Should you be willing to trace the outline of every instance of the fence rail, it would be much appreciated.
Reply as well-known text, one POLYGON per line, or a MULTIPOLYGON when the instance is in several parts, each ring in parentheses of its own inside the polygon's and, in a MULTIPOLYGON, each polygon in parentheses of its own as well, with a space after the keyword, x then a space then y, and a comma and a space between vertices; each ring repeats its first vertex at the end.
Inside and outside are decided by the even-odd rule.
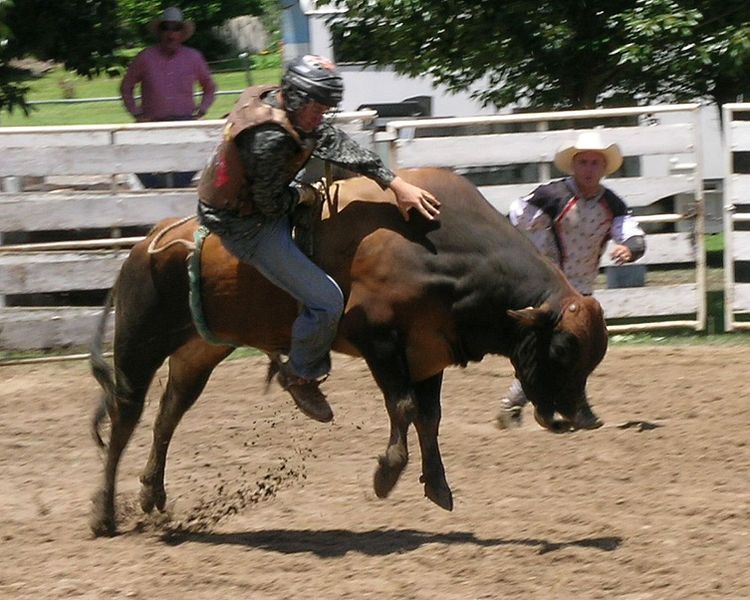
MULTIPOLYGON (((33 100, 27 101, 27 105, 34 106, 59 105, 82 104, 112 102, 122 103, 122 96, 110 96, 108 97, 72 98, 33 100)), ((235 95, 239 96, 245 89, 238 90, 216 90, 214 93, 215 96, 224 96, 235 95)), ((197 98, 202 97, 202 92, 194 92, 193 96, 197 98)), ((141 95, 133 95, 136 100, 141 100, 141 95)))

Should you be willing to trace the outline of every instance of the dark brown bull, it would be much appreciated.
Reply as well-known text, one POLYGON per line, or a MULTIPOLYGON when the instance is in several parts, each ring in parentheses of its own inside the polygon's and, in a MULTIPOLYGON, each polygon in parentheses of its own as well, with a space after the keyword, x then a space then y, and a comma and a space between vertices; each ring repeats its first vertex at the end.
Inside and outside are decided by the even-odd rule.
MULTIPOLYGON (((496 211, 467 180, 446 170, 420 169, 401 173, 402 177, 432 192, 442 205, 440 222, 429 222, 414 214, 408 223, 400 216, 391 194, 363 177, 334 183, 324 218, 315 229, 316 261, 339 282, 347 300, 334 350, 365 359, 384 396, 390 423, 390 438, 374 475, 374 490, 381 499, 389 494, 407 463, 407 429, 414 422, 420 445, 425 496, 449 511, 453 504, 438 446, 441 382, 445 367, 481 360, 487 353, 509 356, 542 426, 555 431, 599 426, 585 398, 585 380, 606 353, 607 335, 601 307, 594 299, 581 296, 567 282, 563 275, 496 211)), ((169 357, 169 376, 154 427, 153 445, 142 477, 141 506, 145 512, 165 507, 164 471, 168 445, 179 420, 201 393, 213 369, 233 348, 206 342, 197 332, 189 311, 186 244, 168 244, 173 240, 191 240, 197 225, 194 220, 176 226, 158 240, 163 251, 150 255, 147 247, 167 224, 158 225, 146 240, 135 246, 124 264, 115 287, 114 372, 101 358, 101 344, 109 303, 92 349, 92 370, 105 391, 103 399, 112 424, 102 487, 95 498, 92 528, 97 535, 115 532, 114 496, 116 472, 120 457, 142 412, 145 395, 157 368, 169 357)), ((203 304, 207 322, 217 338, 276 354, 287 351, 292 323, 297 313, 296 303, 252 268, 237 261, 214 235, 206 238, 202 262, 203 304)))

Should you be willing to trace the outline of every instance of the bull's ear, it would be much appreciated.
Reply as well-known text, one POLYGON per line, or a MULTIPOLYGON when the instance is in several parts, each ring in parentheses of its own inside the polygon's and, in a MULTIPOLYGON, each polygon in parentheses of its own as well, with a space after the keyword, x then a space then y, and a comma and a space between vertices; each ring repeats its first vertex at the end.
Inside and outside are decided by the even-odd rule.
POLYGON ((541 327, 549 322, 549 312, 543 308, 528 307, 520 310, 507 309, 507 315, 516 320, 523 327, 537 328, 541 327))

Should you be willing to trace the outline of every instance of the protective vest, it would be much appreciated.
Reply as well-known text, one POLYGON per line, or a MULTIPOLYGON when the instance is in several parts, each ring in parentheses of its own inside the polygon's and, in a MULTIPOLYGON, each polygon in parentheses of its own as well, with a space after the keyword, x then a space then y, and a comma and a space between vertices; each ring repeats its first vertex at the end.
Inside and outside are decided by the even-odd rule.
POLYGON ((278 88, 274 86, 255 86, 246 88, 226 120, 223 131, 223 138, 214 151, 202 173, 198 186, 199 197, 202 202, 215 208, 233 210, 243 215, 250 215, 254 209, 250 192, 252 175, 245 172, 234 140, 242 132, 267 123, 276 123, 285 129, 297 144, 299 150, 288 164, 279 165, 280 176, 288 186, 311 156, 314 146, 305 144, 291 123, 285 111, 271 106, 260 100, 264 94, 278 88))

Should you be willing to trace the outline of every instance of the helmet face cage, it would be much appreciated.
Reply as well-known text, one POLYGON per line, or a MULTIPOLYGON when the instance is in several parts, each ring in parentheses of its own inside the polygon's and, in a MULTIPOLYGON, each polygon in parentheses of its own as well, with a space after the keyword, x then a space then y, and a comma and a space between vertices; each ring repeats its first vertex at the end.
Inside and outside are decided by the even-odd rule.
POLYGON ((340 103, 343 95, 343 81, 332 62, 322 57, 307 55, 293 60, 287 67, 282 80, 282 91, 286 99, 288 111, 294 112, 312 100, 333 108, 340 103))
POLYGON ((295 113, 299 110, 306 104, 312 100, 307 94, 290 85, 285 81, 282 85, 282 91, 285 101, 285 107, 288 112, 295 113))
MULTIPOLYGON (((316 100, 293 86, 282 85, 282 92, 285 102, 285 109, 289 116, 294 126, 296 127, 296 114, 307 104, 316 100)), ((338 108, 336 107, 330 107, 323 117, 323 122, 331 123, 338 108)))

